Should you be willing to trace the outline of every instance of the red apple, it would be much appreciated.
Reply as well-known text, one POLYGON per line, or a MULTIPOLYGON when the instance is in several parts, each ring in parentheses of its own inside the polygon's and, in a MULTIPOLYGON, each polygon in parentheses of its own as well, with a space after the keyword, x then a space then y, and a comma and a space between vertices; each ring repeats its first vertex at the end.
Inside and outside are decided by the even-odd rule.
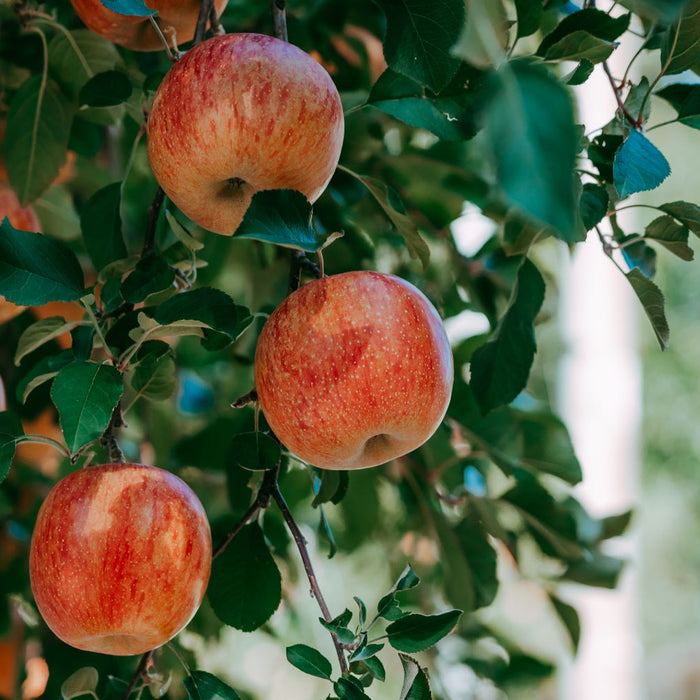
POLYGON ((323 67, 297 47, 272 37, 254 34, 230 34, 210 39, 195 47, 173 65, 157 91, 148 120, 148 152, 154 175, 168 196, 192 221, 214 232, 231 235, 239 225, 255 191, 285 188, 299 190, 313 203, 324 191, 337 165, 344 135, 343 110, 336 87, 323 67))
MULTIPOLYGON (((71 0, 74 10, 86 26, 101 37, 131 50, 144 51, 155 51, 163 48, 162 42, 153 28, 149 19, 145 17, 121 15, 105 7, 100 0, 71 0)), ((147 0, 146 6, 158 12, 157 20, 167 38, 169 33, 174 32, 176 41, 183 44, 194 37, 199 10, 201 5, 200 0, 147 0)), ((217 14, 221 14, 225 8, 228 0, 215 0, 217 14)))
POLYGON ((318 467, 330 469, 358 469, 381 464, 414 450, 430 437, 442 421, 449 402, 453 380, 453 364, 451 350, 438 313, 425 296, 411 284, 393 275, 365 271, 341 274, 311 282, 287 297, 268 319, 259 338, 255 358, 255 385, 262 410, 276 437, 299 458, 318 467))
POLYGON ((210 574, 212 555, 210 528, 202 505, 189 487, 172 473, 154 467, 132 464, 109 464, 81 469, 62 479, 50 492, 39 511, 31 542, 29 567, 32 590, 41 615, 54 633, 65 642, 80 649, 115 655, 141 654, 163 644, 179 632, 192 618, 202 601, 210 574))

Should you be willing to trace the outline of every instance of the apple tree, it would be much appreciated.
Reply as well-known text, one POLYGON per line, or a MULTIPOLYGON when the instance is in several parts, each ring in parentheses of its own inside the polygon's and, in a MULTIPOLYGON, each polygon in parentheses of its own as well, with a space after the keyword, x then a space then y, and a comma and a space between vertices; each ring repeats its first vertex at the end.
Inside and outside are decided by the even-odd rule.
MULTIPOLYGON (((617 213, 670 176, 671 164, 653 142, 661 105, 689 130, 700 128, 700 86, 674 76, 700 69, 700 0, 629 0, 604 6, 555 0, 271 0, 153 0, 19 0, 0 3, 0 379, 0 696, 64 698, 256 698, 236 657, 215 674, 208 652, 224 639, 263 640, 286 656, 286 672, 308 681, 306 698, 428 700, 453 694, 445 669, 456 664, 470 671, 473 687, 504 690, 538 682, 556 671, 488 615, 508 577, 530 580, 573 653, 581 636, 578 614, 559 589, 566 582, 614 589, 625 562, 606 553, 606 541, 625 532, 631 513, 592 518, 570 491, 583 477, 568 433, 535 375, 538 338, 557 294, 552 252, 593 237, 636 295, 662 350, 670 342, 662 291, 654 280, 657 254, 692 260, 691 234, 700 235, 700 206, 688 201, 647 203, 644 229, 627 231, 617 213), (142 610, 160 633, 159 611, 176 604, 167 592, 191 576, 191 549, 179 550, 168 495, 138 500, 125 480, 115 493, 129 508, 107 505, 99 488, 67 499, 48 525, 36 515, 61 478, 86 481, 132 464, 158 467, 203 505, 213 558, 185 634, 170 628, 139 657, 124 643, 125 628, 100 649, 71 647, 40 601, 79 553, 85 563, 71 569, 71 593, 53 597, 60 622, 76 625, 78 599, 123 583, 126 570, 135 570, 132 593, 92 607, 84 625, 106 626, 113 617, 142 610), (311 333, 299 342, 262 329, 287 298, 353 271, 390 273, 448 325, 467 311, 481 314, 489 329, 453 340, 438 384, 425 377, 440 363, 415 353, 426 329, 413 321, 415 307, 395 307, 381 293, 342 289, 331 320, 320 321, 323 293, 300 305, 311 333), (594 73, 605 75, 618 106, 604 124, 581 124, 574 95, 594 73), (466 206, 492 222, 493 234, 466 254, 454 225, 466 206), (320 571, 362 564, 379 547, 382 572, 364 566, 362 591, 349 584, 332 591, 320 571), (379 404, 390 420, 401 415, 413 440, 393 452, 394 436, 367 421, 379 404), (364 439, 370 460, 327 458, 341 442, 364 439), (100 540, 104 527, 131 533, 146 513, 153 536, 100 540), (63 543, 30 568, 34 532, 63 543), (300 622, 299 592, 311 591, 318 613, 300 622), (278 354, 271 370, 255 355, 259 337, 278 354), (361 364, 367 347, 384 369, 370 377, 361 364), (632 57, 620 75, 608 63, 616 51, 632 57), (258 397, 262 375, 280 386, 258 397), (280 379, 294 365, 293 382, 280 379)), ((435 320, 436 344, 447 339, 435 320)))

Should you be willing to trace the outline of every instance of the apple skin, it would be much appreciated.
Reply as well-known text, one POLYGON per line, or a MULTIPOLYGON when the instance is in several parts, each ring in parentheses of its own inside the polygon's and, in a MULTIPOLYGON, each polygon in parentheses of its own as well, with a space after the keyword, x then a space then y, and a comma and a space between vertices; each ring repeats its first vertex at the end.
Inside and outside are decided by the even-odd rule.
POLYGON ((267 320, 258 341, 255 358, 255 386, 262 411, 274 433, 289 450, 308 463, 324 469, 359 469, 382 464, 416 449, 434 433, 444 417, 450 399, 453 381, 452 353, 437 310, 417 288, 397 276, 360 270, 312 281, 286 298, 267 320))
MULTIPOLYGON (((155 51, 164 49, 162 42, 153 28, 148 18, 122 15, 105 7, 100 0, 71 0, 75 12, 88 28, 105 39, 129 49, 137 51, 155 51)), ((199 0, 148 0, 145 4, 150 8, 158 11, 158 22, 166 37, 174 30, 177 43, 185 43, 193 38, 201 4, 199 0)), ((225 8, 228 0, 216 0, 215 5, 218 16, 225 8)))
POLYGON ((53 488, 40 508, 31 542, 29 563, 31 586, 40 613, 52 631, 65 642, 79 649, 114 655, 139 655, 165 643, 187 625, 201 604, 210 574, 212 555, 210 528, 202 505, 189 487, 172 473, 153 467, 127 463, 88 467, 69 474, 53 488))
POLYGON ((298 189, 313 203, 323 192, 337 166, 344 134, 343 109, 337 89, 325 69, 299 48, 273 37, 255 34, 228 34, 207 40, 189 51, 173 65, 158 89, 147 122, 149 159, 156 179, 169 197, 196 224, 220 234, 232 235, 240 224, 255 191, 273 189, 298 189))

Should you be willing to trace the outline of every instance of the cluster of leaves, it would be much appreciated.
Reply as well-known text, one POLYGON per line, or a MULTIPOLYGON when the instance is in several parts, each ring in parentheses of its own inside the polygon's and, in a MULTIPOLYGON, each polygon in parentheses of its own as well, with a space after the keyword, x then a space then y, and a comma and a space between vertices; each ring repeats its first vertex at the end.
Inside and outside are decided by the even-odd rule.
MULTIPOLYGON (((454 627, 464 646, 460 662, 504 689, 526 674, 547 675, 552 669, 478 612, 492 604, 498 591, 497 561, 536 581, 575 649, 580 633, 577 613, 557 593, 561 581, 614 588, 624 562, 605 554, 605 541, 624 532, 630 513, 594 520, 568 491, 582 476, 566 428, 530 381, 545 295, 554 293, 539 252, 558 241, 571 246, 593 231, 639 298, 662 348, 670 339, 660 290, 653 280, 657 247, 690 261, 690 234, 700 235, 700 207, 691 202, 662 202, 642 234, 624 231, 618 215, 628 197, 659 186, 671 167, 650 136, 657 97, 675 109, 677 121, 695 130, 700 124, 700 87, 660 78, 700 68, 699 0, 628 1, 609 12, 560 0, 429 0, 338 3, 326 0, 288 2, 289 40, 318 56, 332 73, 346 105, 346 140, 338 171, 314 210, 298 192, 258 193, 235 237, 217 237, 192 225, 172 204, 151 208, 157 187, 146 161, 143 114, 170 62, 166 55, 125 52, 83 28, 66 2, 50 0, 40 6, 0 7, 0 106, 7 111, 2 153, 11 185, 40 214, 44 235, 16 230, 5 220, 0 227, 0 294, 8 301, 32 308, 59 301, 81 304, 82 319, 35 318, 31 309, 0 328, 0 373, 8 391, 8 409, 0 419, 0 634, 10 629, 13 610, 32 611, 26 569, 28 538, 40 501, 57 477, 83 463, 108 460, 111 443, 102 436, 118 429, 125 456, 180 471, 201 496, 219 541, 248 511, 271 470, 279 468, 279 485, 295 518, 317 527, 330 552, 361 557, 364 543, 381 542, 400 578, 369 621, 366 604, 357 597, 356 623, 349 610, 323 622, 350 661, 349 673, 337 676, 322 652, 301 643, 286 648, 288 661, 303 672, 331 681, 336 698, 365 698, 386 675, 369 628, 388 622, 382 638, 401 655, 405 677, 401 699, 424 700, 441 692, 412 654, 429 649, 454 627), (324 255, 326 272, 382 267, 408 278, 428 294, 447 320, 473 310, 486 316, 491 330, 455 345, 456 385, 445 423, 425 446, 392 467, 352 474, 314 471, 279 448, 251 407, 232 411, 229 402, 251 390, 254 342, 266 315, 287 293, 290 248, 324 255), (601 130, 577 123, 572 92, 596 71, 606 71, 620 107, 601 130), (451 229, 466 201, 493 221, 495 232, 473 256, 462 254, 451 229), (611 76, 607 58, 642 33, 640 53, 656 57, 659 71, 648 77, 611 76), (405 535, 428 539, 437 554, 417 566, 427 593, 416 593, 417 577, 395 545, 405 535), (15 447, 32 440, 52 443, 64 454, 56 472, 40 468, 15 447), (58 417, 61 438, 36 435, 34 426, 47 407, 58 417), (412 606, 431 612, 448 604, 456 609, 431 615, 401 610, 394 596, 404 591, 412 606), (70 180, 55 184, 70 151, 74 158, 70 180)), ((285 594, 280 571, 298 567, 284 520, 274 508, 263 509, 216 558, 206 603, 190 630, 211 640, 225 624, 243 631, 267 629, 285 594)), ((118 659, 95 659, 65 647, 39 625, 25 631, 40 642, 50 669, 49 696, 90 694, 101 698, 122 696, 133 665, 118 659)), ((268 2, 231 0, 221 20, 228 31, 272 31, 268 2)), ((190 698, 239 697, 226 683, 203 671, 191 671, 183 683, 190 698)), ((183 686, 147 675, 153 693, 182 698, 183 686)), ((176 643, 172 649, 190 665, 197 664, 191 652, 176 643)))

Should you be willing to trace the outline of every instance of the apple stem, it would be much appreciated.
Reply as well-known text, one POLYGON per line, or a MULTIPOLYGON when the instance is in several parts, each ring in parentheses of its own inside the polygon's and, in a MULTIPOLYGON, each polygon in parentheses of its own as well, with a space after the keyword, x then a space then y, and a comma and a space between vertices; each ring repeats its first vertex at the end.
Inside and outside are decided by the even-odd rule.
POLYGON ((283 41, 288 41, 287 25, 286 20, 286 0, 270 0, 271 10, 273 19, 274 33, 275 36, 283 41))
POLYGON ((125 463, 125 457, 117 441, 116 432, 125 425, 122 414, 121 403, 120 398, 112 413, 110 421, 106 429, 100 438, 100 442, 104 447, 108 449, 110 462, 115 463, 125 463))
POLYGON ((214 0, 201 0, 201 4, 199 14, 197 20, 196 29, 194 37, 194 44, 196 45, 204 40, 209 20, 213 10, 214 10, 214 0))
POLYGON ((122 700, 128 700, 135 688, 138 681, 145 675, 150 664, 151 664, 154 651, 152 650, 143 655, 136 670, 129 683, 122 700))
MULTIPOLYGON (((277 484, 271 495, 277 505, 294 539, 302 561, 311 589, 312 594, 320 607, 324 620, 330 623, 333 619, 324 598, 316 577, 309 554, 306 541, 297 524, 277 484)), ((331 631, 331 636, 336 650, 342 675, 347 675, 349 671, 347 660, 344 653, 343 646, 335 633, 331 631)))

